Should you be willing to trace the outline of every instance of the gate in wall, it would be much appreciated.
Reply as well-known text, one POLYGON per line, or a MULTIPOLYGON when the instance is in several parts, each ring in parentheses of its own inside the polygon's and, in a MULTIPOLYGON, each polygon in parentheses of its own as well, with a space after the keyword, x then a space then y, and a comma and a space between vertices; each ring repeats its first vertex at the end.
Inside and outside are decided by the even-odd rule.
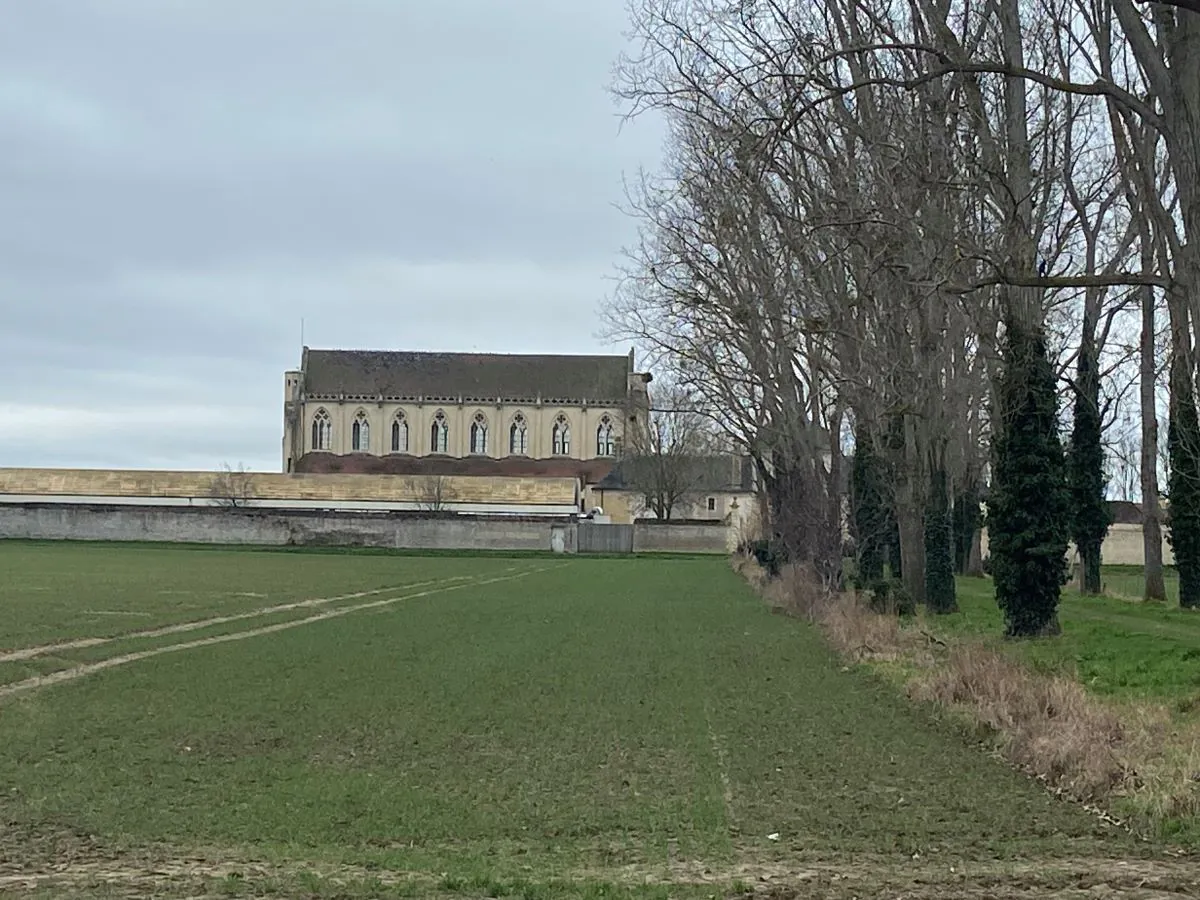
POLYGON ((581 554, 586 553, 629 554, 633 552, 634 525, 598 523, 588 521, 579 521, 577 528, 577 552, 581 554))

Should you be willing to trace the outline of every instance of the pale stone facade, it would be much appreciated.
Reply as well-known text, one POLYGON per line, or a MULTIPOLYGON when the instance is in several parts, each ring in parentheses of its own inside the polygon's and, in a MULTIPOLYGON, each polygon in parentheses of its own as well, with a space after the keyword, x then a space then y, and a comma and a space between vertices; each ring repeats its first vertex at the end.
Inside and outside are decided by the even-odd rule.
POLYGON ((515 457, 534 460, 587 460, 617 457, 632 429, 644 428, 648 411, 647 374, 634 372, 633 356, 596 357, 402 353, 349 351, 311 351, 306 347, 301 369, 285 372, 283 471, 294 471, 299 460, 309 454, 471 458, 498 460, 515 457))

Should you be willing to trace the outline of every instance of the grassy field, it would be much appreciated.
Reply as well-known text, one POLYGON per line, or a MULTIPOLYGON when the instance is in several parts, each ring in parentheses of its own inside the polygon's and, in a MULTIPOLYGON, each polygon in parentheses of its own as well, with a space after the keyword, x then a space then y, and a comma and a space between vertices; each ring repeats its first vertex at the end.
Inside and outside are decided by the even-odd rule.
POLYGON ((27 896, 332 896, 716 897, 771 889, 773 897, 824 896, 1060 896, 1092 883, 1130 887, 1129 896, 1159 896, 1190 883, 1195 869, 1156 857, 1162 848, 1133 840, 979 751, 959 727, 904 699, 883 681, 839 663, 813 628, 771 613, 722 560, 430 558, 63 545, 0 544, 0 878, 0 893, 27 896))
MULTIPOLYGON (((1200 614, 1168 604, 1147 604, 1129 598, 1138 593, 1138 575, 1119 569, 1104 576, 1109 589, 1127 590, 1128 596, 1082 597, 1074 591, 1065 591, 1059 610, 1064 633, 1058 639, 1010 644, 1010 650, 1041 669, 1070 672, 1098 694, 1120 698, 1164 700, 1175 704, 1182 712, 1200 708, 1200 614)), ((1003 625, 990 579, 960 579, 958 595, 961 613, 936 620, 938 630, 995 637, 1002 633, 1003 625)))

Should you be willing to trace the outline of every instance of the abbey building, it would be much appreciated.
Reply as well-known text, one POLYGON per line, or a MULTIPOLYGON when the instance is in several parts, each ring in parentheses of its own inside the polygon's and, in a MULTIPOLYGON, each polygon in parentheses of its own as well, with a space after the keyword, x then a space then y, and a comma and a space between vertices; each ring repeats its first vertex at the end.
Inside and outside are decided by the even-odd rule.
POLYGON ((625 356, 487 354, 305 349, 299 369, 285 372, 283 472, 324 471, 399 472, 454 470, 537 472, 584 470, 588 461, 603 465, 616 460, 628 440, 647 426, 649 374, 635 372, 633 351, 625 356))

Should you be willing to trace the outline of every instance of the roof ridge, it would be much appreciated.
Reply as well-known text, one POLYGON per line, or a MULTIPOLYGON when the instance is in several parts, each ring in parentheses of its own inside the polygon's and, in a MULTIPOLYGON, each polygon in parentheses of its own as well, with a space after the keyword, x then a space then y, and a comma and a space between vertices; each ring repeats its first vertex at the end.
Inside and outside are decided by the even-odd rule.
POLYGON ((409 350, 340 347, 314 348, 308 348, 310 353, 359 353, 458 356, 482 356, 528 358, 584 358, 622 360, 628 359, 627 354, 586 353, 555 353, 543 352, 529 353, 478 351, 409 350))

